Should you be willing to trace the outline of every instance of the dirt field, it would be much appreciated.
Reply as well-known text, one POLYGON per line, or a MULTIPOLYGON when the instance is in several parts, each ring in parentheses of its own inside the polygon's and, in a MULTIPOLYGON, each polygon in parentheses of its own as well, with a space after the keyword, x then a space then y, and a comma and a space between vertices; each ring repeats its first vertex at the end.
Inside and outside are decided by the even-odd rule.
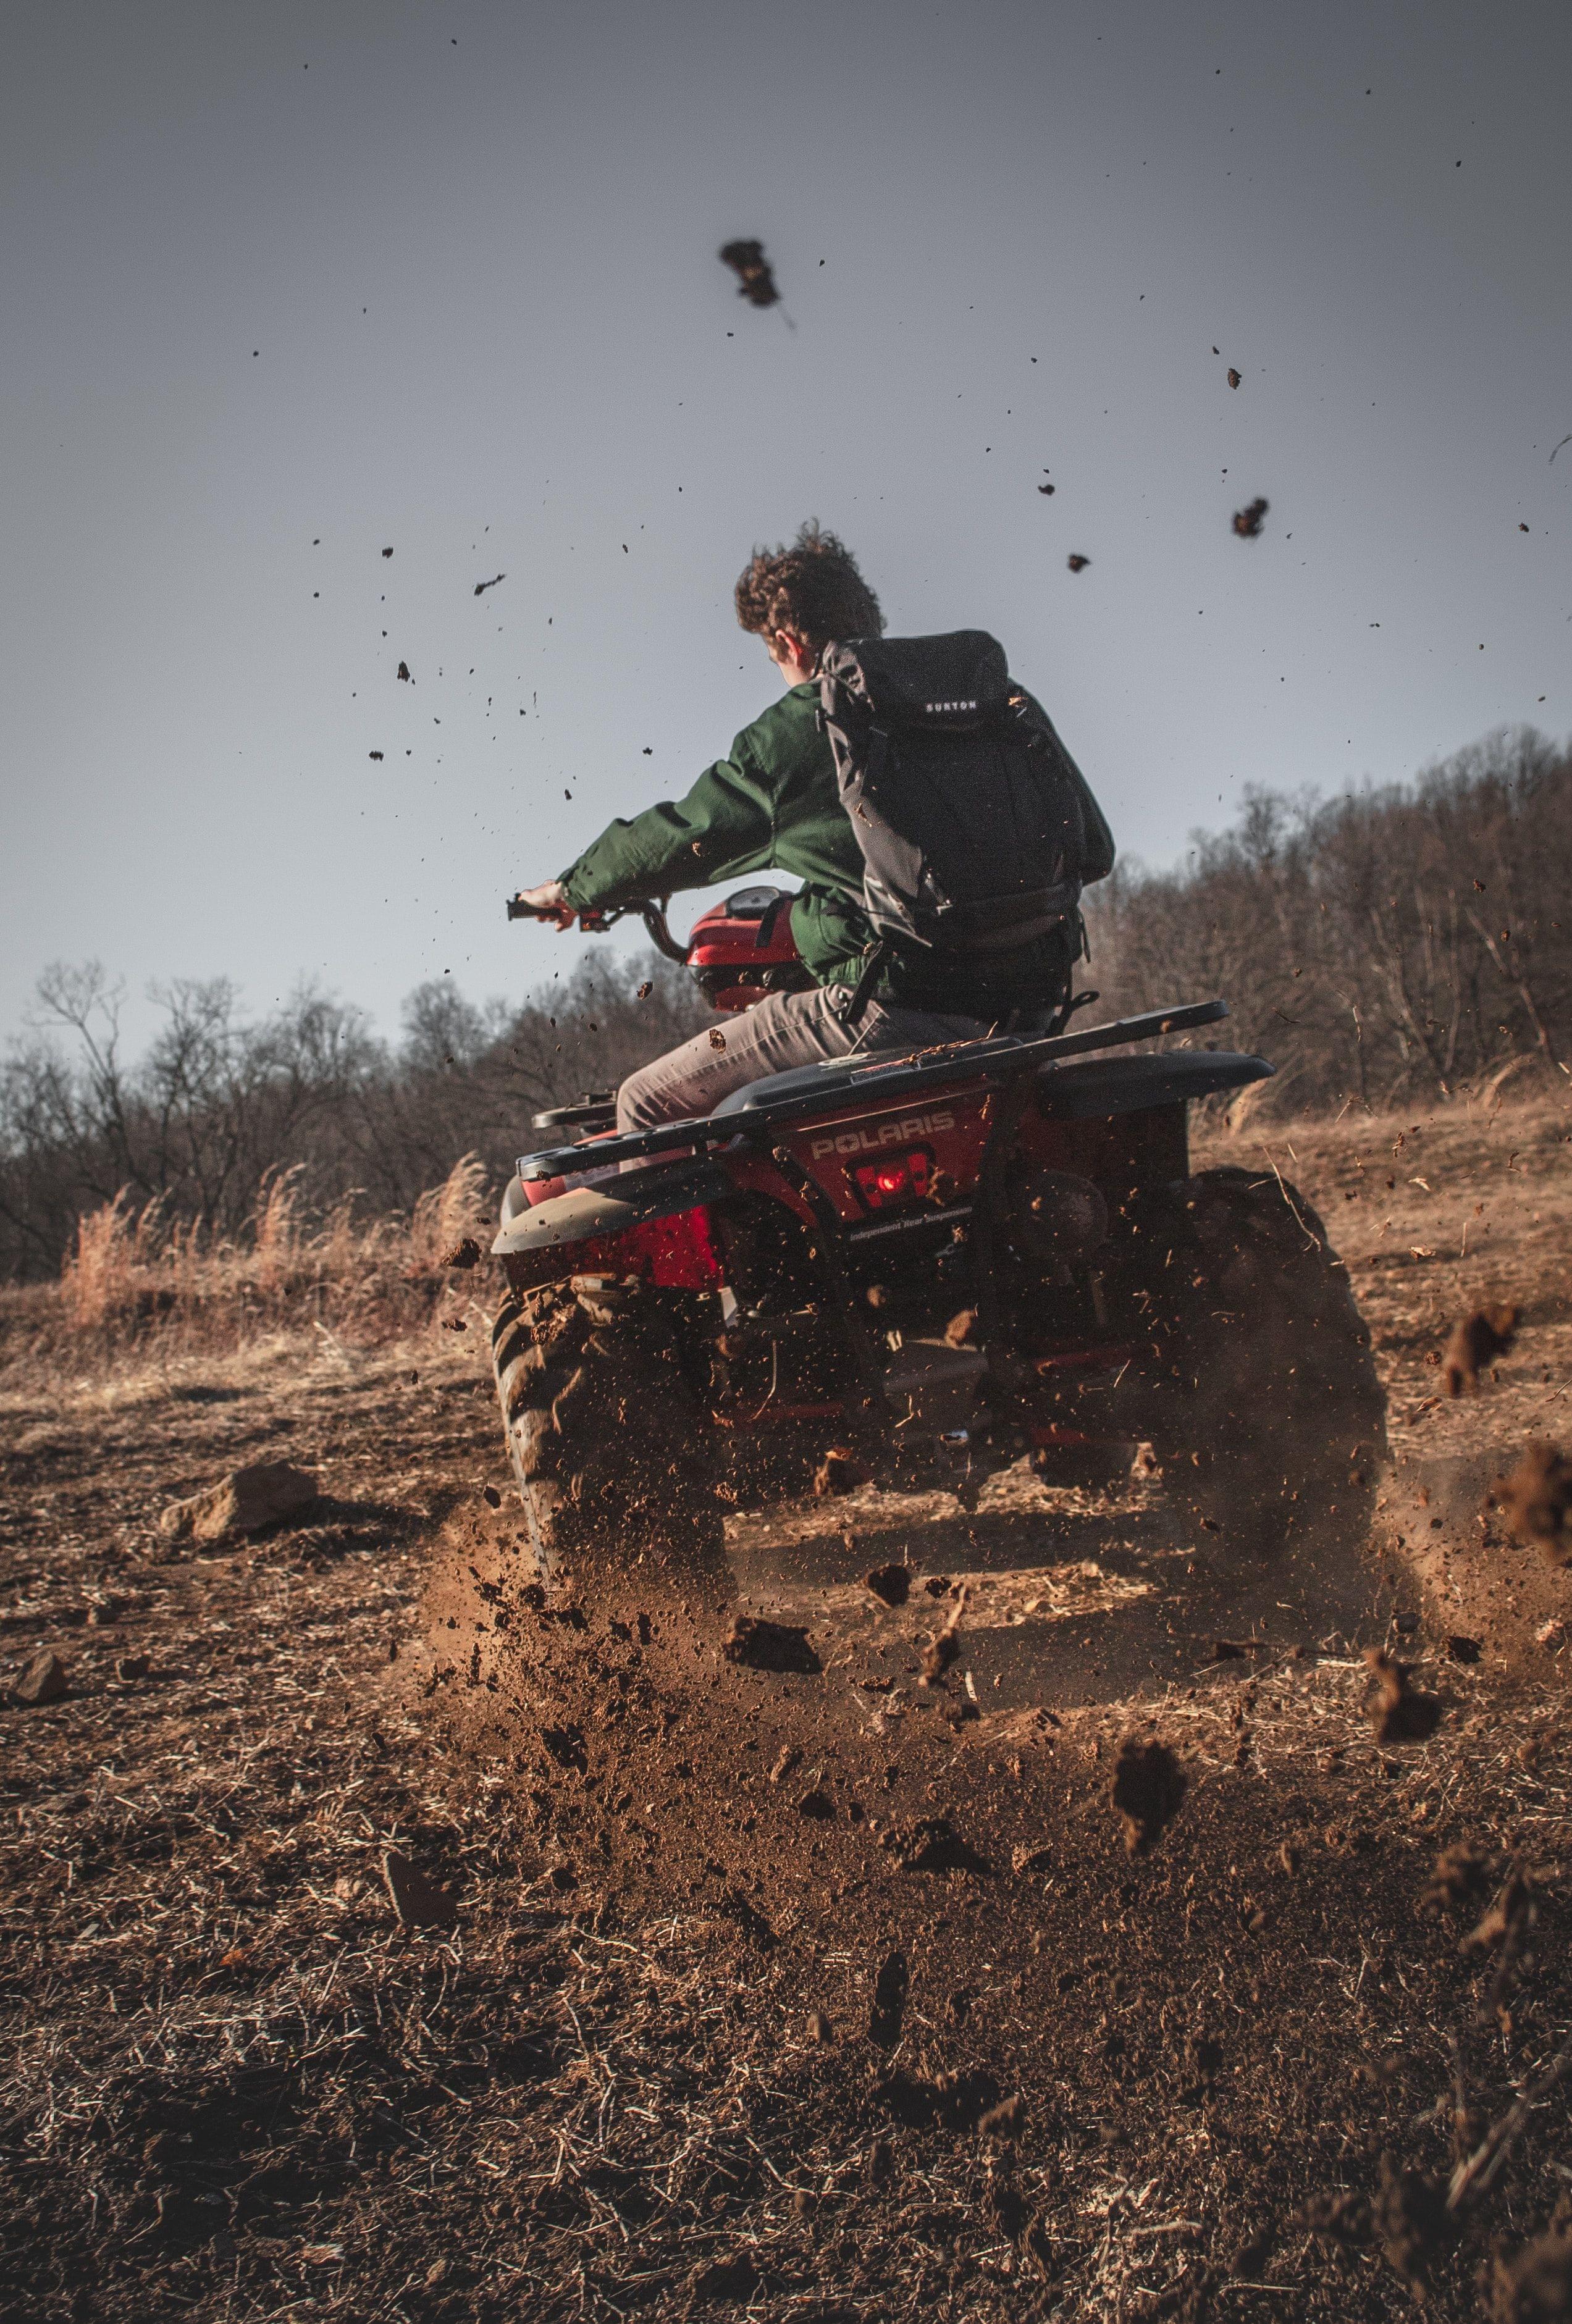
POLYGON ((1572 2217, 1572 2134, 1559 2065, 1572 2029, 1566 1699, 1572 1581, 1508 1541, 1483 1487, 1533 1434, 1572 1444, 1572 1109, 1544 1102, 1220 1136, 1210 1158, 1279 1168, 1317 1204, 1353 1273, 1389 1387, 1393 1466, 1380 1520, 1411 1585, 1390 1639, 1442 1710, 1429 1740, 1376 1744, 1361 1637, 1216 1659, 1208 1637, 1176 1683, 1120 1700, 1106 1644, 1146 1606, 1183 1604, 1183 1572, 1162 1554, 1160 1485, 1114 1499, 1004 1479, 969 1524, 951 1503, 868 1493, 732 1526, 743 1591, 815 1632, 825 1668, 785 1676, 721 1665, 702 1620, 662 1609, 645 1639, 558 1630, 541 1667, 542 1716, 522 1722, 437 1679, 418 1604, 438 1537, 480 1544, 513 1517, 481 1498, 507 1485, 480 1323, 365 1352, 328 1333, 74 1379, 0 1341, 0 1642, 8 1682, 45 1647, 67 1666, 61 1700, 5 1709, 5 2312, 38 2319, 726 2317, 855 2319, 1565 2317, 1572 2270, 1560 2246, 1521 2249, 1572 2217), (167 1542, 162 1507, 254 1460, 290 1460, 320 1476, 312 1523, 212 1554, 167 1542), (952 1721, 911 1680, 947 1598, 883 1612, 855 1583, 864 1566, 904 1552, 920 1575, 970 1583, 952 1721), (1129 1732, 1170 1748, 1188 1785, 1167 1829, 1132 1855, 1109 1792, 1129 1732), (1520 1336, 1474 1397, 1447 1400, 1435 1361, 1456 1318, 1483 1298, 1521 1306, 1520 1336), (403 1926, 383 1869, 389 1850, 447 1892, 451 1925, 403 1926))

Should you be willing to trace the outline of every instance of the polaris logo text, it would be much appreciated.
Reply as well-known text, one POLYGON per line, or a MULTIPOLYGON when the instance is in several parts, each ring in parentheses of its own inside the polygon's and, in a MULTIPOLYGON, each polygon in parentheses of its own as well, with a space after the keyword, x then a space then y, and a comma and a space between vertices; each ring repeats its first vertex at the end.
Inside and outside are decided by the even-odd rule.
POLYGON ((929 715, 939 715, 976 712, 979 706, 976 700, 929 702, 923 706, 929 715))
POLYGON ((814 1140, 809 1151, 814 1161, 832 1153, 848 1156, 878 1151, 893 1145, 903 1145, 955 1129, 955 1119, 952 1111, 943 1111, 926 1116, 887 1120, 875 1127, 867 1127, 814 1140))

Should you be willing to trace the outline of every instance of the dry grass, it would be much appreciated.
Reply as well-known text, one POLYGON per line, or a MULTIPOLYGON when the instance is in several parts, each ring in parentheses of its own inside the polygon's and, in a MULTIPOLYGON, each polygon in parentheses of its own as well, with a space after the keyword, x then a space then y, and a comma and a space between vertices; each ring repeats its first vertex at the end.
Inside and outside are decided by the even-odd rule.
POLYGON ((1393 1449, 1438 1456, 1572 1426, 1567 1398, 1572 1381, 1572 1092, 1514 1095, 1510 1085, 1402 1112, 1358 1113, 1262 1127, 1247 1113, 1236 1135, 1211 1123, 1195 1141, 1194 1167, 1243 1162, 1297 1183, 1318 1209, 1329 1235, 1348 1266, 1392 1400, 1393 1449), (1441 1351, 1455 1323, 1480 1305, 1515 1303, 1523 1312, 1516 1344, 1477 1395, 1452 1401, 1442 1393, 1441 1351))
POLYGON ((273 1175, 262 1181, 248 1231, 237 1240, 210 1235, 200 1222, 171 1221, 157 1201, 136 1209, 124 1194, 79 1220, 76 1241, 58 1284, 0 1292, 0 1368, 36 1374, 41 1365, 63 1372, 116 1360, 146 1364, 241 1351, 273 1337, 313 1334, 362 1347, 383 1345, 429 1323, 443 1305, 448 1280, 438 1265, 442 1254, 467 1233, 489 1241, 495 1203, 483 1162, 470 1154, 404 1216, 365 1217, 353 1194, 317 1221, 301 1205, 298 1170, 273 1175))

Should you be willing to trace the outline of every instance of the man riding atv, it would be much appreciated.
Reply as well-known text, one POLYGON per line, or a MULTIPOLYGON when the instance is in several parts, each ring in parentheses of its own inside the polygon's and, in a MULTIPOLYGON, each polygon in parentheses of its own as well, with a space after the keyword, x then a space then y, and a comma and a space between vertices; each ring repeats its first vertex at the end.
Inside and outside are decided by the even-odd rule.
POLYGON ((534 1117, 558 1141, 518 1156, 492 1250, 508 1286, 493 1320, 493 1369, 522 1511, 462 1566, 476 1602, 441 1618, 469 1638, 472 1673, 558 1598, 726 1594, 726 1499, 793 1492, 837 1444, 920 1486, 965 1467, 967 1493, 1021 1456, 1115 1476, 1143 1443, 1161 1463, 1191 1600, 1276 1623, 1291 1600, 1318 1636, 1365 1589, 1355 1550, 1384 1437, 1382 1393, 1348 1279, 1311 1207, 1273 1172, 1189 1166, 1188 1111, 1269 1076, 1268 1060, 1189 1039, 1228 1016, 1221 996, 1070 1028, 1072 965, 1085 953, 1079 896, 1114 861, 1107 825, 1050 722, 985 632, 885 640, 878 605, 841 543, 809 527, 791 548, 755 555, 736 589, 742 624, 762 635, 789 688, 688 796, 611 826, 564 876, 513 899, 510 914, 600 928, 636 910, 662 950, 685 962, 725 1022, 626 1080, 613 1114, 609 1093, 534 1117), (731 893, 676 945, 661 908, 673 890, 770 868, 801 877, 797 898, 759 886, 731 893))
MULTIPOLYGON (((1030 917, 1012 909, 1033 856, 1041 853, 1036 782, 1016 776, 1013 800, 980 765, 972 807, 982 890, 968 916, 957 888, 956 847, 926 845, 949 891, 929 918, 888 908, 875 920, 868 901, 880 871, 861 832, 874 830, 874 793, 849 798, 820 706, 820 676, 838 641, 876 641, 885 628, 878 601, 843 542, 814 522, 802 526, 792 547, 756 551, 735 587, 740 625, 763 639, 788 688, 697 781, 687 798, 613 823, 560 877, 519 893, 517 905, 568 929, 576 918, 772 868, 800 877, 803 884, 791 908, 791 929, 812 989, 769 993, 717 1038, 706 1031, 627 1078, 617 1095, 617 1127, 625 1131, 708 1113, 736 1089, 769 1075, 848 1055, 897 1051, 1047 1027, 1067 1004, 1072 965, 1084 951, 1078 887, 1107 876, 1115 857, 1112 835, 1093 795, 1040 708, 1022 692, 1009 702, 1052 792, 1058 853, 1044 877, 1064 890, 1030 917)), ((911 668, 938 687, 952 640, 911 641, 911 668), (913 649, 939 648, 922 663, 913 649)), ((940 718, 966 706, 948 699, 923 706, 940 718)))

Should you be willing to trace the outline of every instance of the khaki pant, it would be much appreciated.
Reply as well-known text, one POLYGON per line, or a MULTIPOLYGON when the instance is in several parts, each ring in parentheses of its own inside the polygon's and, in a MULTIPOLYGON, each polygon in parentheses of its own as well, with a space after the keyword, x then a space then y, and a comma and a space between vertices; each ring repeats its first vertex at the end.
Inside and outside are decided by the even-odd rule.
POLYGON ((969 1016, 941 1014, 867 1001, 854 1033, 842 1020, 851 1000, 851 988, 836 984, 804 992, 770 995, 744 1013, 717 1015, 715 1028, 724 1038, 724 1047, 716 1046, 707 1029, 627 1078, 617 1093, 617 1121, 620 1131, 647 1129, 667 1120, 707 1116, 734 1090, 774 1074, 857 1052, 909 1051, 941 1043, 984 1038, 991 1027, 969 1016))

